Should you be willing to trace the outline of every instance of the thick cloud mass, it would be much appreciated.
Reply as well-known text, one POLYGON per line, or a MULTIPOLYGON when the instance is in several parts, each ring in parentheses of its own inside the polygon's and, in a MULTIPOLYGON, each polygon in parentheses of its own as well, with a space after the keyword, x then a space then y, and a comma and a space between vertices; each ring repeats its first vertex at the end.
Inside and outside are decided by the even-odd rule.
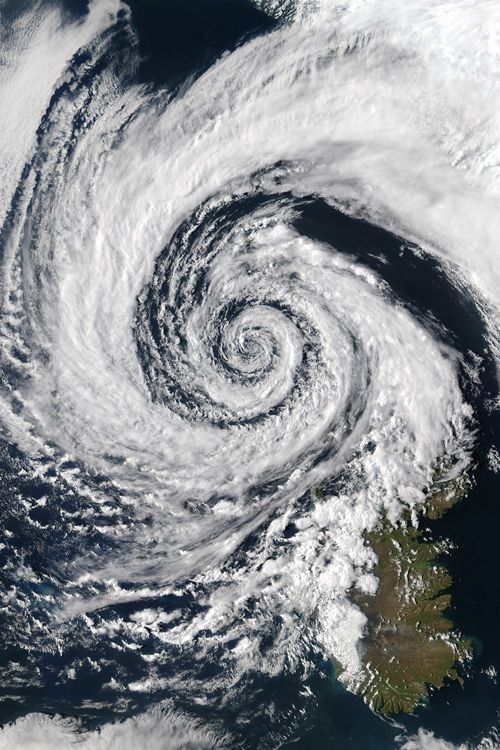
POLYGON ((226 745, 226 739, 222 736, 216 737, 212 732, 202 729, 184 718, 168 710, 154 710, 135 719, 130 719, 120 724, 110 724, 97 731, 82 734, 77 722, 57 717, 51 718, 41 714, 33 714, 5 728, 0 736, 0 748, 7 750, 50 750, 55 747, 66 748, 78 747, 82 750, 134 750, 138 747, 146 747, 150 750, 163 750, 167 747, 171 750, 212 750, 226 745))
MULTIPOLYGON (((474 442, 475 413, 465 386, 478 381, 482 360, 433 309, 418 309, 431 273, 468 305, 489 332, 483 350, 496 347, 500 265, 496 261, 498 226, 498 50, 489 26, 495 3, 398 3, 363 0, 258 7, 290 21, 226 54, 178 94, 134 83, 139 49, 126 5, 99 0, 77 24, 38 3, 18 19, 4 40, 8 55, 0 79, 2 123, 0 217, 5 217, 2 239, 2 384, 0 414, 3 433, 17 449, 25 476, 36 476, 63 496, 57 509, 63 554, 44 569, 9 547, 8 572, 24 564, 29 585, 9 601, 10 616, 51 651, 76 641, 97 654, 104 639, 117 638, 129 648, 153 633, 159 647, 142 662, 140 680, 115 680, 117 695, 174 689, 196 698, 198 688, 184 670, 166 677, 161 668, 179 647, 208 660, 218 654, 220 670, 210 684, 231 691, 255 665, 268 674, 307 669, 310 648, 341 662, 345 684, 354 687, 362 669, 357 649, 365 618, 347 597, 352 585, 374 591, 373 556, 362 535, 385 513, 394 521, 405 507, 418 507, 441 459, 465 468, 474 442), (335 227, 345 214, 380 226, 360 248, 357 223, 347 225, 342 243, 313 223, 317 211, 335 227), (384 245, 406 266, 397 289, 392 285, 384 245), (47 636, 46 622, 58 623, 47 636)), ((96 747, 115 747, 104 729, 96 747)), ((34 518, 31 533, 42 536, 43 521, 34 518)), ((55 737, 74 730, 57 723, 55 737)), ((38 496, 26 510, 47 504, 38 496)))

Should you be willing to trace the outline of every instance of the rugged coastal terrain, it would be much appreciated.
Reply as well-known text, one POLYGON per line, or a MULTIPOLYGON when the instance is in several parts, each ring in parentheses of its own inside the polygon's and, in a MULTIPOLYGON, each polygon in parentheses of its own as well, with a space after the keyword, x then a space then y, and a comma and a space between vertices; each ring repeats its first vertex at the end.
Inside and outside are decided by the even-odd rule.
POLYGON ((368 619, 366 634, 362 644, 365 678, 359 686, 358 692, 373 709, 385 715, 411 712, 426 699, 431 688, 441 688, 447 680, 461 680, 458 669, 472 654, 471 642, 458 634, 447 614, 451 600, 449 589, 452 583, 449 573, 440 561, 446 549, 446 543, 430 540, 423 529, 426 520, 435 520, 445 513, 467 493, 470 479, 464 474, 455 479, 446 481, 437 479, 430 490, 418 523, 407 513, 396 527, 384 519, 377 529, 367 534, 367 541, 376 553, 378 561, 374 571, 379 581, 378 591, 372 597, 355 591, 354 599, 368 619))

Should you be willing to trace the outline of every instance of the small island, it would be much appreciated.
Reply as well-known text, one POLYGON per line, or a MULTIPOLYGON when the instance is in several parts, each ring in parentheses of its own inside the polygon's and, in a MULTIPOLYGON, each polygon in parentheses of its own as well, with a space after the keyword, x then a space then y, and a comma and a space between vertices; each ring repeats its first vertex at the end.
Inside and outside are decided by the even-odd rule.
MULTIPOLYGON (((366 542, 372 546, 378 560, 374 572, 380 582, 374 596, 353 591, 353 600, 367 617, 367 630, 362 642, 364 674, 357 691, 372 709, 384 715, 413 712, 427 697, 431 688, 441 688, 447 680, 462 680, 456 668, 472 656, 472 643, 457 633, 447 614, 451 599, 449 592, 451 577, 439 560, 445 549, 444 544, 426 540, 408 511, 396 527, 384 518, 377 529, 366 534, 366 542)), ((433 520, 440 517, 467 493, 470 483, 466 473, 455 479, 446 481, 436 479, 421 512, 421 519, 433 520)))

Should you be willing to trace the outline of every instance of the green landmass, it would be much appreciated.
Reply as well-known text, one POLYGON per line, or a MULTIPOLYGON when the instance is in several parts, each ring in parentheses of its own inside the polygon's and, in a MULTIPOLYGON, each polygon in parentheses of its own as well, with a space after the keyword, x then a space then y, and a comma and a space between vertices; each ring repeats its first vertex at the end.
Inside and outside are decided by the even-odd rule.
POLYGON ((424 516, 431 520, 435 520, 442 517, 445 513, 467 494, 470 488, 471 484, 470 478, 466 472, 460 474, 457 478, 450 480, 443 479, 443 474, 446 468, 442 467, 436 471, 432 486, 428 492, 428 497, 423 509, 424 516))
MULTIPOLYGON (((354 592, 354 600, 367 617, 368 627, 362 645, 365 676, 357 691, 374 710, 385 715, 413 712, 427 697, 431 688, 441 688, 447 680, 461 680, 456 667, 471 656, 472 648, 471 642, 459 636, 447 614, 451 599, 448 592, 451 584, 450 575, 439 560, 443 552, 443 544, 425 540, 423 531, 413 525, 409 511, 395 527, 384 518, 378 528, 366 534, 366 539, 375 551, 378 561, 374 572, 380 582, 375 596, 354 592)), ((433 520, 440 517, 466 493, 471 483, 465 474, 451 481, 442 481, 442 470, 437 474, 420 518, 433 520)))

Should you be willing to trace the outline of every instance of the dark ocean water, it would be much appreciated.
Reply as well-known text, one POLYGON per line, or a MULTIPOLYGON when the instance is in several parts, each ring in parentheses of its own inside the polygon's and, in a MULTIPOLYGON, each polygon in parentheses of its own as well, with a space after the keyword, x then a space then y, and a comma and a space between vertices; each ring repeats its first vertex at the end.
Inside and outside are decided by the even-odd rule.
MULTIPOLYGON (((500 701, 500 685, 483 671, 493 666, 500 674, 500 641, 497 634, 500 617, 500 547, 498 543, 500 480, 488 467, 486 457, 491 446, 500 444, 500 418, 487 407, 498 395, 495 364, 488 347, 484 323, 468 293, 450 282, 436 261, 424 253, 415 253, 402 239, 365 222, 347 217, 314 196, 292 202, 297 212, 294 225, 302 235, 331 245, 384 277, 397 301, 423 321, 434 320, 436 332, 445 330, 448 341, 467 358, 472 351, 484 359, 479 382, 470 382, 463 372, 462 385, 468 401, 474 405, 479 430, 474 459, 473 486, 468 496, 439 521, 427 523, 433 537, 450 539, 455 549, 445 561, 453 577, 451 617, 460 631, 474 641, 474 657, 462 686, 455 682, 432 694, 428 704, 411 717, 398 717, 393 723, 374 714, 361 699, 343 689, 325 655, 315 654, 317 668, 306 682, 310 695, 304 698, 304 681, 300 676, 264 677, 257 671, 245 681, 239 701, 228 705, 222 701, 215 717, 212 708, 192 705, 183 698, 177 707, 203 719, 216 720, 247 748, 273 747, 272 735, 283 736, 282 727, 294 726, 284 747, 296 750, 390 750, 404 729, 411 734, 423 727, 454 743, 469 742, 496 723, 500 701), (265 714, 264 706, 273 705, 274 717, 265 714)), ((226 51, 276 27, 277 22, 245 0, 128 0, 138 37, 142 62, 135 76, 153 89, 165 86, 178 93, 226 51)), ((41 647, 29 656, 29 669, 39 669, 37 685, 19 685, 15 691, 23 700, 8 698, 12 691, 7 684, 2 687, 4 699, 0 704, 0 722, 7 723, 34 711, 80 717, 85 727, 91 728, 144 711, 160 698, 176 698, 172 693, 135 695, 133 702, 117 714, 113 694, 98 693, 101 703, 85 709, 85 699, 91 704, 102 682, 119 672, 132 678, 144 676, 144 666, 134 651, 115 653, 106 641, 92 647, 92 658, 109 664, 98 676, 89 668, 86 678, 60 684, 55 677, 67 662, 86 656, 76 630, 73 645, 60 654, 41 647)), ((75 553, 77 543, 61 516, 61 509, 78 515, 82 511, 79 498, 67 496, 64 486, 47 486, 21 474, 24 458, 7 440, 0 444, 2 480, 0 492, 1 520, 33 569, 43 570, 49 563, 57 573, 75 553), (38 536, 24 523, 23 513, 13 510, 13 497, 39 498, 49 493, 51 500, 31 515, 52 531, 38 536)), ((182 608, 197 612, 196 598, 183 595, 143 601, 144 606, 160 607, 167 612, 182 608)), ((3 634, 9 633, 1 658, 21 663, 27 658, 25 644, 17 645, 7 622, 3 634)), ((70 17, 84 17, 88 5, 80 0, 65 0, 63 4, 70 17)), ((132 611, 135 605, 121 604, 109 608, 109 618, 132 611)), ((197 676, 201 681, 217 671, 217 664, 206 663, 197 676)), ((109 545, 97 532, 86 537, 88 545, 109 545)), ((172 669, 190 668, 180 652, 172 669)), ((19 7, 11 2, 5 10, 14 17, 19 7)), ((105 486, 107 478, 95 475, 92 480, 105 486)), ((152 640, 142 651, 157 648, 152 640)))

